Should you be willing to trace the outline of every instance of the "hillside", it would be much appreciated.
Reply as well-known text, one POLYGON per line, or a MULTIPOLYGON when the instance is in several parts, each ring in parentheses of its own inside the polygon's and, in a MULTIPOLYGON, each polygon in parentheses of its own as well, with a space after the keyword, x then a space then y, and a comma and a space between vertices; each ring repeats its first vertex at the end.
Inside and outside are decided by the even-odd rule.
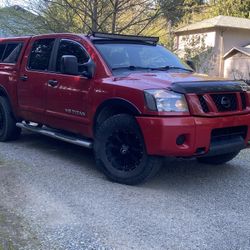
POLYGON ((1 8, 0 11, 0 37, 14 36, 25 35, 44 33, 48 32, 49 31, 43 29, 42 20, 41 18, 17 5, 13 5, 15 6, 1 8))

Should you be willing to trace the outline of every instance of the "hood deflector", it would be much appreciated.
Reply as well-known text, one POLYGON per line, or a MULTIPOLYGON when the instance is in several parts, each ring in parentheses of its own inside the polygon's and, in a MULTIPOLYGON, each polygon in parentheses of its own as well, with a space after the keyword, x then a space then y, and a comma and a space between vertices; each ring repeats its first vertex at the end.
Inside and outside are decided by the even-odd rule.
POLYGON ((172 91, 184 94, 192 93, 199 94, 211 93, 226 92, 244 92, 250 89, 250 88, 245 82, 241 81, 194 81, 192 82, 176 82, 171 84, 170 88, 172 91))

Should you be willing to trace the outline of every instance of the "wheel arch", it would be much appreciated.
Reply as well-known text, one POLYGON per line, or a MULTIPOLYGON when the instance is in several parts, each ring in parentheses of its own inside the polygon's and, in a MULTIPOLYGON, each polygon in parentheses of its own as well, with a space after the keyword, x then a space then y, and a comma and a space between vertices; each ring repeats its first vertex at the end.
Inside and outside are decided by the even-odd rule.
POLYGON ((12 113, 13 117, 17 118, 16 117, 13 107, 14 109, 13 102, 12 104, 11 99, 8 92, 4 87, 5 86, 0 85, 0 96, 5 97, 8 102, 8 105, 9 103, 11 110, 11 115, 12 113))
POLYGON ((99 124, 103 122, 110 117, 114 115, 123 113, 128 114, 135 115, 133 116, 140 115, 141 111, 134 104, 127 100, 120 98, 114 98, 107 100, 100 104, 97 109, 94 117, 93 124, 93 129, 94 135, 99 124))

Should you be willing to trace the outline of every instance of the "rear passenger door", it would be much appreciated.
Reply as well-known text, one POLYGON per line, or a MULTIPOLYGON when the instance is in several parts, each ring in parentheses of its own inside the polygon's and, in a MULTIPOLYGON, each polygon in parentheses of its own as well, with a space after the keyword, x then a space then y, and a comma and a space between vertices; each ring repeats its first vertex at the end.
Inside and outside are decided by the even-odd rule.
POLYGON ((47 92, 47 85, 52 73, 50 71, 52 56, 53 49, 56 39, 52 37, 46 38, 33 38, 30 44, 21 67, 20 76, 18 84, 18 95, 19 105, 21 109, 22 116, 27 120, 34 121, 40 123, 46 123, 45 114, 45 108, 47 92))

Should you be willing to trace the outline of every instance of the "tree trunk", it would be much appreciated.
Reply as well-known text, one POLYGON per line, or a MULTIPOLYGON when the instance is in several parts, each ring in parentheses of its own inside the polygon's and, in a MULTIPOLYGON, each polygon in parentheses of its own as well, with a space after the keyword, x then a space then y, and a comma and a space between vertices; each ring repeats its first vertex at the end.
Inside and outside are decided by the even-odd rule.
POLYGON ((112 33, 115 33, 116 32, 116 28, 117 14, 118 10, 119 0, 115 0, 113 12, 112 23, 112 33))
POLYGON ((91 24, 92 22, 91 28, 92 26, 92 32, 94 32, 98 31, 98 0, 93 0, 92 11, 93 12, 92 17, 91 24))

